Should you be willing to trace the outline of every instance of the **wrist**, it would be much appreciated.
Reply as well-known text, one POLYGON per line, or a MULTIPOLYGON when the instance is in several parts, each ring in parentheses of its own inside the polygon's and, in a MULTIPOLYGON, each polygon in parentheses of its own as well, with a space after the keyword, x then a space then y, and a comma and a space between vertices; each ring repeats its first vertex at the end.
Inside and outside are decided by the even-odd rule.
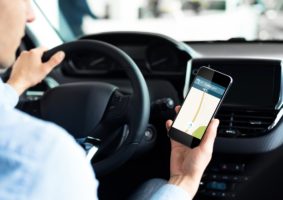
POLYGON ((7 84, 8 84, 17 92, 19 96, 26 90, 26 86, 25 88, 24 84, 20 83, 19 81, 15 81, 11 79, 10 78, 7 82, 7 84))
POLYGON ((191 176, 173 175, 175 176, 171 176, 168 182, 170 184, 172 184, 178 186, 184 190, 188 192, 189 196, 194 197, 198 189, 200 180, 190 177, 191 176))

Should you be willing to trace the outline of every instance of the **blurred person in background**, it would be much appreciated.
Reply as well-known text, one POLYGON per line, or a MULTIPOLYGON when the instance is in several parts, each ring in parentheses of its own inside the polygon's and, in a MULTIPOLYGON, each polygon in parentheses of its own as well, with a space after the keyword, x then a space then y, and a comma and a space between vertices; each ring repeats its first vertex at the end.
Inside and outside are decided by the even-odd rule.
POLYGON ((85 16, 89 16, 94 19, 97 19, 97 16, 93 13, 88 4, 87 0, 59 0, 58 3, 59 3, 59 7, 68 24, 72 25, 70 27, 73 33, 76 37, 79 36, 83 35, 82 25, 83 23, 83 19, 85 16))

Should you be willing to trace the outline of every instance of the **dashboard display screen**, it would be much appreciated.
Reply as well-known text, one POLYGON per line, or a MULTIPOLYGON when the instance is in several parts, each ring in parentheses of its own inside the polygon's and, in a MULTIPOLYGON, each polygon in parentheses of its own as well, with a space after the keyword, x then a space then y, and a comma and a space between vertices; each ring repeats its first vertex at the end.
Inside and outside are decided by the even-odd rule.
POLYGON ((197 59, 193 61, 193 70, 198 68, 202 66, 208 66, 212 68, 223 72, 229 74, 233 77, 234 81, 233 85, 231 86, 230 91, 227 95, 223 103, 227 105, 251 106, 270 107, 275 107, 279 100, 280 93, 281 75, 281 69, 280 62, 275 60, 271 60, 233 59, 197 59))

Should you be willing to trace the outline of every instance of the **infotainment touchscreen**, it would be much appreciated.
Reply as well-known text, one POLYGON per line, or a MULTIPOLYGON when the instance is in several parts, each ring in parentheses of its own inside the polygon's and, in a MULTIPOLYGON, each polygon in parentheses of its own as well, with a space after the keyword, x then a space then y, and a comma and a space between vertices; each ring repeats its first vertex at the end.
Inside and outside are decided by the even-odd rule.
POLYGON ((281 76, 281 62, 278 60, 249 59, 218 59, 194 59, 192 65, 192 72, 196 71, 199 67, 206 66, 212 67, 212 68, 223 72, 231 75, 234 80, 234 84, 231 86, 230 91, 227 95, 223 103, 224 104, 242 105, 246 106, 253 105, 251 106, 270 107, 275 107, 278 103, 280 94, 281 76))

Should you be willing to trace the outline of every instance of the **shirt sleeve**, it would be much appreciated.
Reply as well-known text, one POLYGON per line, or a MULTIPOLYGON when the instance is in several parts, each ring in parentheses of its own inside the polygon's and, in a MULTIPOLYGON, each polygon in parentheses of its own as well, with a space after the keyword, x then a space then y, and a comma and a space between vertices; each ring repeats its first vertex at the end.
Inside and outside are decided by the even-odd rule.
MULTIPOLYGON (((98 183, 91 165, 86 159, 85 151, 78 145, 72 136, 67 133, 64 129, 52 123, 43 121, 30 116, 16 109, 11 109, 6 105, 0 107, 0 116, 1 120, 0 127, 0 200, 7 200, 63 200, 96 200, 98 183)), ((0 89, 4 89, 2 86, 0 83, 0 89)), ((0 90, 1 97, 3 90, 0 90)))
POLYGON ((3 92, 5 96, 5 105, 12 106, 10 107, 15 107, 17 104, 19 100, 19 97, 17 93, 14 88, 10 86, 11 85, 5 83, 3 86, 3 92))
POLYGON ((175 185, 171 184, 166 184, 160 188, 150 199, 151 200, 177 200, 175 199, 182 200, 192 200, 192 197, 189 195, 190 194, 181 188, 175 185))
POLYGON ((96 180, 94 172, 90 164, 86 159, 85 153, 83 149, 79 146, 71 136, 67 135, 64 130, 56 129, 56 130, 61 137, 57 137, 55 145, 50 150, 48 157, 43 165, 38 176, 38 183, 33 187, 33 191, 30 200, 39 200, 37 199, 46 200, 55 199, 78 200, 82 199, 85 200, 96 200, 98 199, 97 195, 98 181, 96 180))

